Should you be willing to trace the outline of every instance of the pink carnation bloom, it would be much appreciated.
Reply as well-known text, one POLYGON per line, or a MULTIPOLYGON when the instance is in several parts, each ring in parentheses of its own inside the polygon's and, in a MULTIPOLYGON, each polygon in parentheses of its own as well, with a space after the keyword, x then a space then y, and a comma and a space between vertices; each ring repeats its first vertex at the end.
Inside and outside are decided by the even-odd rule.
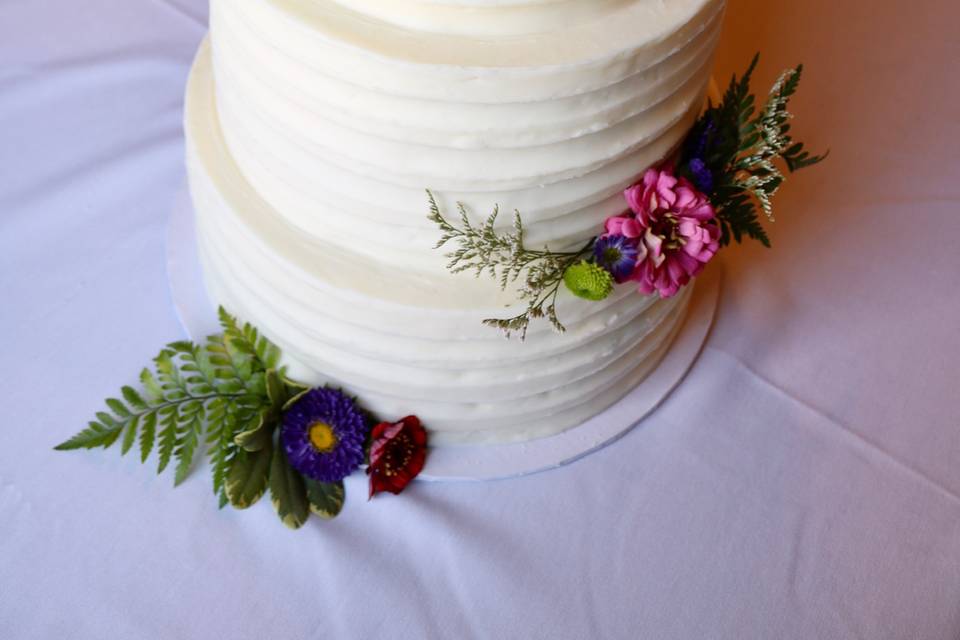
POLYGON ((637 241, 639 254, 637 264, 629 279, 639 282, 639 291, 644 294, 658 293, 663 298, 671 297, 694 276, 698 275, 719 249, 720 229, 715 216, 715 211, 706 196, 698 191, 687 179, 675 177, 669 169, 648 169, 641 182, 625 190, 625 197, 631 209, 631 213, 606 219, 606 232, 610 235, 621 235, 637 241))

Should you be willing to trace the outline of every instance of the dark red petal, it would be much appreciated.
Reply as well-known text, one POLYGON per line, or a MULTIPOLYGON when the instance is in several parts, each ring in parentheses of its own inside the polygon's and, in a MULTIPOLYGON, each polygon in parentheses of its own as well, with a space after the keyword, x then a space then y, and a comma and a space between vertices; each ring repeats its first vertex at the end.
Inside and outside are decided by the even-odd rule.
POLYGON ((384 421, 374 426, 371 432, 371 439, 375 440, 382 436, 383 432, 392 424, 384 421))
POLYGON ((376 466, 385 452, 389 441, 381 439, 379 439, 372 442, 369 453, 369 462, 370 466, 376 466))
POLYGON ((422 450, 414 454, 414 455, 406 470, 406 472, 410 474, 410 481, 420 474, 425 464, 426 452, 422 450))
POLYGON ((386 490, 390 490, 389 486, 387 485, 379 475, 371 475, 370 480, 369 494, 368 499, 372 499, 376 494, 386 490))
POLYGON ((427 434, 419 420, 416 416, 409 416, 404 419, 404 424, 409 427, 408 431, 413 437, 415 443, 421 447, 426 446, 427 440, 427 434))

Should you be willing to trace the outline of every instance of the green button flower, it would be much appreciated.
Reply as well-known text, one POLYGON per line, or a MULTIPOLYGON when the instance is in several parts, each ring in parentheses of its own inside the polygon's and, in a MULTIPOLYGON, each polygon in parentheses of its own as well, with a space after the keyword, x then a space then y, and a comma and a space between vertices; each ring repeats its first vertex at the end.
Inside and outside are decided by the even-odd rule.
POLYGON ((613 277, 609 272, 596 264, 585 261, 582 261, 567 268, 564 274, 564 283, 571 292, 581 298, 593 301, 600 301, 609 296, 613 289, 613 277))

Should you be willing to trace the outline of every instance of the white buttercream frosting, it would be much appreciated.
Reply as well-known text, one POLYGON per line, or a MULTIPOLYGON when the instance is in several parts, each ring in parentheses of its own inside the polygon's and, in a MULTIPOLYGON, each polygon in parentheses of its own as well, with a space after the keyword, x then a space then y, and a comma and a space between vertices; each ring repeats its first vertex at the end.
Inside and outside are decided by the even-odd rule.
POLYGON ((544 436, 575 426, 621 398, 656 365, 681 321, 690 291, 667 302, 641 296, 625 285, 600 304, 563 295, 558 308, 569 331, 556 334, 537 324, 526 342, 506 341, 479 322, 484 318, 513 316, 522 309, 511 292, 500 292, 493 281, 447 274, 443 254, 432 249, 439 234, 427 217, 426 187, 434 191, 449 212, 459 200, 480 219, 496 204, 523 213, 528 244, 562 249, 582 243, 600 229, 604 218, 623 210, 622 190, 679 144, 702 103, 723 9, 723 0, 211 0, 211 42, 200 51, 187 95, 188 165, 205 276, 213 298, 257 325, 291 356, 308 382, 334 382, 361 396, 370 409, 388 418, 418 413, 438 443, 514 441, 544 436))
POLYGON ((339 4, 367 17, 408 29, 445 34, 457 34, 488 37, 522 35, 547 32, 570 27, 582 21, 591 20, 621 5, 627 4, 631 0, 463 0, 457 1, 425 0, 336 0, 339 4))

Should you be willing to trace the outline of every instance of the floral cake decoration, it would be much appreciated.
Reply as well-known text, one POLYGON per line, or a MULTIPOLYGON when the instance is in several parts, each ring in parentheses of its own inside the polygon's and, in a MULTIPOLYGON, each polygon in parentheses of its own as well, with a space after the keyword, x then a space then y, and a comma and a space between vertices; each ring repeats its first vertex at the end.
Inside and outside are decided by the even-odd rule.
POLYGON ((370 499, 381 492, 400 493, 423 469, 427 447, 427 432, 414 415, 383 423, 376 420, 354 398, 335 388, 310 388, 289 379, 280 363, 281 351, 249 324, 241 324, 221 307, 219 317, 223 332, 209 337, 203 346, 185 341, 171 343, 155 357, 153 370, 145 367, 140 376, 141 390, 123 386, 120 397, 106 400, 108 411, 98 412, 89 427, 55 448, 61 450, 108 448, 119 441, 124 455, 137 444, 142 462, 157 452, 159 474, 175 461, 175 486, 187 479, 201 445, 205 445, 212 473, 213 489, 221 508, 227 505, 246 510, 268 492, 279 517, 290 528, 300 528, 312 514, 328 519, 340 513, 345 497, 343 480, 366 464, 370 499))
POLYGON ((460 226, 445 219, 432 192, 428 191, 430 218, 442 233, 437 249, 452 243, 456 247, 447 254, 451 273, 471 271, 496 277, 502 289, 519 282, 519 298, 527 305, 523 312, 511 318, 483 320, 486 324, 525 339, 531 320, 545 317, 559 333, 566 329, 557 314, 556 303, 562 285, 580 298, 600 302, 612 293, 616 284, 633 283, 640 294, 671 298, 696 277, 724 246, 750 238, 772 246, 759 216, 774 221, 773 200, 788 174, 812 166, 824 160, 827 155, 812 155, 790 135, 792 115, 787 108, 798 88, 804 66, 785 71, 773 86, 764 105, 758 109, 749 84, 760 58, 757 54, 741 78, 733 77, 719 105, 709 104, 674 157, 644 173, 640 181, 624 190, 625 211, 606 220, 602 232, 575 251, 562 252, 525 247, 522 217, 516 210, 510 231, 497 229, 498 206, 481 226, 474 226, 464 205, 458 202, 460 226))
MULTIPOLYGON (((428 455, 428 432, 415 415, 379 421, 363 408, 362 401, 331 387, 311 388, 287 377, 279 349, 250 324, 240 322, 222 308, 218 311, 222 330, 201 345, 184 340, 167 345, 140 375, 140 390, 125 385, 84 430, 57 446, 57 450, 108 448, 119 442, 122 455, 137 447, 142 463, 156 453, 159 474, 173 463, 175 486, 187 479, 202 448, 209 460, 214 494, 221 505, 246 510, 268 492, 279 519, 290 528, 301 528, 312 514, 329 520, 339 514, 345 501, 344 479, 366 465, 370 498, 384 492, 399 494, 422 472, 428 455)), ((641 294, 671 298, 699 274, 723 246, 751 237, 770 247, 759 213, 773 221, 772 199, 786 178, 777 161, 791 173, 822 161, 826 155, 811 155, 790 136, 788 103, 800 83, 802 65, 781 75, 758 113, 748 85, 758 60, 756 56, 742 78, 733 78, 720 105, 708 105, 674 159, 646 171, 639 182, 625 190, 625 212, 607 219, 602 232, 574 252, 526 248, 521 215, 515 211, 512 230, 503 233, 497 226, 498 209, 479 227, 474 227, 464 206, 459 204, 460 226, 446 220, 429 190, 430 218, 442 231, 438 248, 452 242, 458 246, 448 254, 450 271, 493 275, 503 289, 518 281, 526 310, 514 318, 485 320, 486 324, 524 337, 532 319, 546 318, 558 332, 565 329, 556 312, 556 300, 562 286, 584 300, 599 301, 610 295, 616 285, 632 283, 641 294)))

